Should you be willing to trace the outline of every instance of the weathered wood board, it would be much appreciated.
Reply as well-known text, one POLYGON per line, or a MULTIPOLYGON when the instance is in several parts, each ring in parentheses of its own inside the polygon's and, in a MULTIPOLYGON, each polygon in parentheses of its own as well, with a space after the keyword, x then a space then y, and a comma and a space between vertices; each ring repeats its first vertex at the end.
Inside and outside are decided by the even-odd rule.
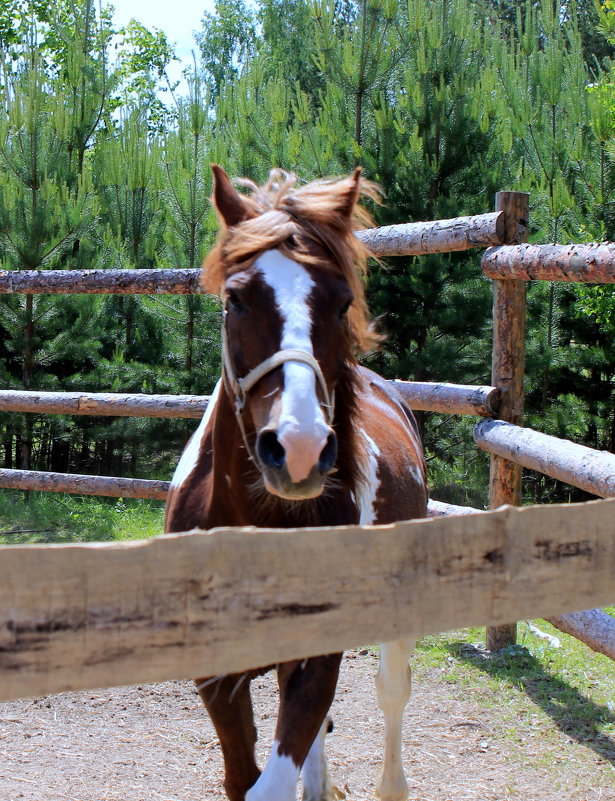
POLYGON ((143 542, 71 545, 5 546, 0 549, 0 698, 9 699, 61 691, 224 673, 408 635, 438 632, 465 625, 482 625, 602 606, 615 601, 615 498, 584 504, 503 509, 478 515, 407 522, 389 526, 285 531, 230 529, 162 537, 143 542))

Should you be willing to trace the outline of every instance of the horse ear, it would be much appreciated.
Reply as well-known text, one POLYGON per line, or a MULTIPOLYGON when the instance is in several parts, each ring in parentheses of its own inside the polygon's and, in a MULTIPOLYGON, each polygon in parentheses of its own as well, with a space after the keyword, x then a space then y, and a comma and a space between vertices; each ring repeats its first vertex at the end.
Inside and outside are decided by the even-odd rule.
POLYGON ((229 227, 234 226, 254 216, 254 214, 249 205, 246 198, 239 193, 233 186, 227 174, 221 167, 216 164, 211 165, 214 179, 213 203, 218 212, 225 224, 229 227))
POLYGON ((344 194, 343 203, 341 209, 347 217, 351 217, 361 194, 362 169, 359 165, 345 182, 348 185, 344 194))

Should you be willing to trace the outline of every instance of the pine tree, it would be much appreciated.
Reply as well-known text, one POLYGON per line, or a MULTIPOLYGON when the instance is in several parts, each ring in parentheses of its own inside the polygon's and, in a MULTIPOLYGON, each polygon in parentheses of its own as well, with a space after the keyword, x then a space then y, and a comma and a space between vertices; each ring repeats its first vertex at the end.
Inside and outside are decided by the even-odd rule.
MULTIPOLYGON (((33 26, 29 31, 30 40, 19 59, 4 65, 3 98, 6 117, 0 124, 0 248, 4 268, 13 270, 58 268, 77 257, 81 239, 91 233, 96 222, 97 206, 89 169, 73 148, 77 135, 71 103, 72 95, 63 92, 60 79, 46 69, 33 26)), ((83 318, 79 312, 69 312, 65 302, 50 297, 28 295, 4 298, 0 307, 0 323, 4 329, 3 349, 7 357, 3 378, 5 384, 31 389, 45 381, 45 372, 51 364, 67 359, 72 348, 71 331, 83 330, 83 318)), ((35 419, 26 415, 15 434, 19 444, 16 462, 27 469, 31 464, 35 419)))

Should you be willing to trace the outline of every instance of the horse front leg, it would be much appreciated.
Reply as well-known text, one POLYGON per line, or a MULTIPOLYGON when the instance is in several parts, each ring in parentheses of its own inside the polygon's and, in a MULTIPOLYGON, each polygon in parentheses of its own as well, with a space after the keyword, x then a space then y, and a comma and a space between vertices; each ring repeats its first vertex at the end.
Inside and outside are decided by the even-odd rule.
POLYGON ((408 797, 408 788, 402 764, 401 747, 403 713, 410 695, 411 681, 408 659, 415 646, 415 639, 409 638, 381 645, 380 663, 376 681, 378 704, 384 715, 384 724, 385 734, 383 770, 377 786, 377 794, 381 801, 405 801, 408 797))
POLYGON ((224 759, 225 773, 224 787, 230 801, 245 801, 246 793, 257 781, 260 775, 255 759, 255 747, 257 735, 253 717, 253 711, 250 690, 250 679, 247 674, 232 674, 221 678, 207 679, 197 679, 195 683, 202 700, 211 718, 219 738, 224 759))
MULTIPOLYGON (((336 654, 281 664, 278 669, 278 678, 280 689, 280 703, 274 743, 264 769, 259 779, 246 795, 245 801, 295 801, 296 788, 301 769, 319 733, 324 736, 323 722, 333 700, 342 654, 336 654)), ((311 768, 316 767, 317 775, 310 775, 306 789, 311 795, 303 795, 311 801, 330 801, 321 737, 310 760, 311 768)))

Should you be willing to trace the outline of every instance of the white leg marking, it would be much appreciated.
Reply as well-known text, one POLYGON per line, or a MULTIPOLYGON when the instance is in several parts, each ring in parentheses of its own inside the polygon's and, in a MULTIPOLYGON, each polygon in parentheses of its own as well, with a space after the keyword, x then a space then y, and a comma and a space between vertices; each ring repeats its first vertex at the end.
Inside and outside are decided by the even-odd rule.
POLYGON ((278 755, 279 741, 274 741, 272 749, 262 774, 250 790, 246 793, 245 801, 296 801, 296 789, 300 771, 293 761, 291 757, 278 755))
MULTIPOLYGON (((382 644, 379 669, 376 679, 376 687, 379 706, 384 715, 385 737, 383 770, 377 786, 377 794, 381 801, 405 801, 408 796, 408 788, 403 769, 401 755, 401 743, 403 712, 410 695, 410 670, 408 664, 408 659, 415 643, 414 639, 408 639, 382 644)), ((365 480, 357 488, 359 510, 361 526, 374 523, 376 518, 375 504, 380 483, 377 476, 378 459, 380 450, 372 438, 362 430, 367 446, 367 463, 365 467, 365 480)))
POLYGON ((188 477, 196 465, 199 457, 202 441, 206 428, 213 413, 219 395, 222 379, 219 380, 211 396, 205 412, 198 427, 192 436, 182 454, 173 476, 171 483, 171 488, 175 488, 181 485, 188 477))
POLYGON ((401 742, 403 713, 410 694, 411 681, 408 659, 415 645, 413 637, 381 645, 380 665, 376 681, 378 704, 384 715, 385 735, 384 761, 383 770, 377 788, 377 794, 381 801, 405 801, 408 797, 408 789, 401 758, 401 742))
POLYGON ((328 718, 325 719, 308 753, 302 769, 303 785, 303 801, 328 801, 331 797, 327 769, 325 751, 325 738, 328 726, 328 718))
MULTIPOLYGON (((278 423, 278 438, 286 451, 287 467, 293 481, 298 482, 306 478, 318 460, 327 440, 329 430, 316 391, 315 374, 309 366, 301 363, 284 363, 284 388, 281 401, 281 411, 278 423)), ((311 336, 312 320, 308 300, 314 284, 307 270, 300 264, 286 257, 276 250, 263 253, 255 263, 267 284, 272 288, 278 310, 283 322, 280 349, 298 349, 313 355, 311 336)))

